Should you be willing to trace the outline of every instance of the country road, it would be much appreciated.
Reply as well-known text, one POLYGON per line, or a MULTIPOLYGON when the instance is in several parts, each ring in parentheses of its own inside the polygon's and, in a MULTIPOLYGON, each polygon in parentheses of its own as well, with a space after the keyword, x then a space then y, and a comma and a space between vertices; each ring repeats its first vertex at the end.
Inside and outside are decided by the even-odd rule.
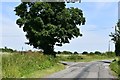
POLYGON ((111 72, 109 68, 109 65, 111 61, 107 60, 103 60, 101 61, 87 62, 63 62, 61 63, 65 64, 69 66, 65 69, 61 71, 48 76, 45 78, 115 78, 115 77, 111 75, 111 72))

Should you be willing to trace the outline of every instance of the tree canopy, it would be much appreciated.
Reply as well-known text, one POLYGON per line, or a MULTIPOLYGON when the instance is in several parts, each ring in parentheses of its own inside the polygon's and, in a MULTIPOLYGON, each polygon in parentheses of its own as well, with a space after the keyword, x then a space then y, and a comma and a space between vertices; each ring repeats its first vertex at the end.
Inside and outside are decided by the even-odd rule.
POLYGON ((116 56, 120 56, 120 19, 119 19, 116 26, 115 27, 115 33, 113 33, 109 36, 114 37, 112 39, 115 43, 115 50, 116 56))
POLYGON ((70 8, 66 8, 66 6, 64 2, 22 2, 21 4, 16 7, 15 8, 16 15, 19 16, 19 17, 16 22, 18 24, 20 28, 23 28, 23 31, 26 32, 26 36, 29 41, 29 42, 25 43, 27 44, 35 46, 33 47, 38 49, 42 49, 44 50, 44 54, 53 54, 54 50, 54 45, 61 46, 66 43, 70 43, 68 42, 73 38, 80 36, 82 36, 78 27, 76 26, 79 25, 84 25, 85 23, 85 18, 81 9, 76 8, 72 7, 70 8))

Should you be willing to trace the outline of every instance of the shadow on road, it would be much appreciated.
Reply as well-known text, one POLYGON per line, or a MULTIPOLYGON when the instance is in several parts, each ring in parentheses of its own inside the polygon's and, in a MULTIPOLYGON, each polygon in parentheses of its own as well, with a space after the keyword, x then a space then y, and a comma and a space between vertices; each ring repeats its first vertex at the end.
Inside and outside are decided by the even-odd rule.
POLYGON ((110 64, 112 62, 110 61, 97 61, 100 62, 106 63, 110 64))

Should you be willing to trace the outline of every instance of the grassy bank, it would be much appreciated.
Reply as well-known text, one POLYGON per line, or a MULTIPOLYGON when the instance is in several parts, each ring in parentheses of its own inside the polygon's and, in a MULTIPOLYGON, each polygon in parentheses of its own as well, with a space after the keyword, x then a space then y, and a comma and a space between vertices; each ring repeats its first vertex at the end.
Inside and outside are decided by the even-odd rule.
POLYGON ((36 78, 37 77, 41 77, 40 76, 42 77, 48 75, 43 73, 45 73, 49 71, 46 69, 49 69, 54 70, 49 72, 52 73, 56 71, 58 71, 64 68, 63 65, 58 64, 58 60, 57 59, 52 57, 53 56, 47 56, 37 53, 28 53, 30 54, 26 53, 28 54, 11 54, 13 55, 3 54, 2 57, 2 75, 5 79, 6 77, 9 78, 15 78, 24 77, 28 77, 32 76, 32 73, 36 73, 39 71, 41 72, 39 74, 41 75, 34 74, 36 78), (59 67, 59 69, 55 68, 58 67, 59 67))
POLYGON ((33 78, 41 78, 51 74, 59 71, 65 69, 65 66, 61 64, 57 63, 59 64, 54 65, 53 67, 47 68, 43 70, 41 70, 35 71, 27 75, 26 75, 22 77, 33 78))
POLYGON ((110 65, 111 70, 113 71, 113 75, 117 76, 120 80, 120 59, 116 59, 116 61, 112 62, 110 65))

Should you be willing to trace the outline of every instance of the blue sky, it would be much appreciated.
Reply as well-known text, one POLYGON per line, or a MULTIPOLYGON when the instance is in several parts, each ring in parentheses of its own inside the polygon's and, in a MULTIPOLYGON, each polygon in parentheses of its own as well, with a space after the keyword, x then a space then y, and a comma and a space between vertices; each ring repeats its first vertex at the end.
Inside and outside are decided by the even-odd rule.
MULTIPOLYGON (((63 51, 65 50, 74 52, 75 51, 81 52, 86 51, 90 52, 93 51, 99 51, 104 52, 108 50, 108 43, 110 39, 109 34, 112 32, 114 32, 114 26, 115 26, 118 19, 118 3, 116 2, 84 2, 80 3, 72 3, 66 4, 66 7, 76 7, 83 10, 84 15, 86 18, 86 24, 82 26, 77 26, 79 27, 81 32, 84 35, 81 37, 75 38, 71 40, 69 44, 65 44, 61 47, 59 47, 55 46, 55 51, 59 51, 57 50, 63 51)), ((16 25, 16 21, 18 17, 16 16, 14 11, 13 11, 15 6, 19 5, 19 2, 3 2, 1 3, 0 4, 2 8, 1 11, 0 16, 2 16, 2 18, 0 18, 1 25, 0 28, 0 38, 2 38, 2 41, 0 47, 2 47, 7 46, 7 47, 19 50, 21 50, 23 46, 24 51, 25 50, 34 49, 28 45, 25 44, 25 42, 27 42, 25 35, 25 34, 22 29, 17 26, 19 25, 16 25)), ((111 46, 111 50, 114 51, 114 45, 112 41, 110 42, 111 46)))

